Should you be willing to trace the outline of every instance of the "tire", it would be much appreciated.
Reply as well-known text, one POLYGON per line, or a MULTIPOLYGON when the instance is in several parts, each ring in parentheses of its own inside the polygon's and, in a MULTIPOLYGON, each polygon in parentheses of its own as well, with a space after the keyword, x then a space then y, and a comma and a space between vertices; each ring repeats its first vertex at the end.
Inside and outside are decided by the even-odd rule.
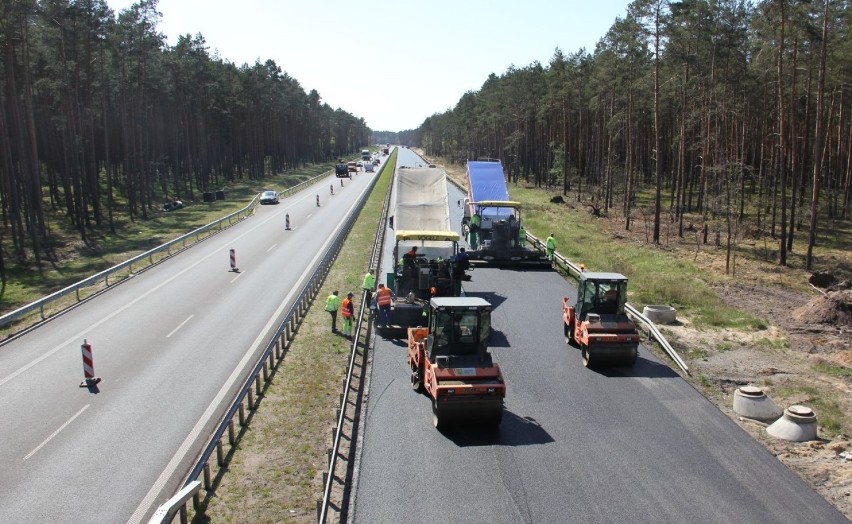
POLYGON ((433 398, 432 401, 433 422, 433 426, 437 429, 443 429, 444 425, 444 420, 442 420, 438 406, 437 400, 433 398))
POLYGON ((574 337, 575 326, 573 322, 565 325, 565 343, 571 346, 576 346, 576 341, 574 337))
POLYGON ((423 383, 424 369, 422 364, 416 367, 412 363, 411 377, 410 379, 413 390, 418 393, 423 393, 424 391, 423 383))
POLYGON ((584 346, 581 348, 582 352, 582 358, 584 367, 590 368, 593 367, 593 361, 587 346, 584 346))

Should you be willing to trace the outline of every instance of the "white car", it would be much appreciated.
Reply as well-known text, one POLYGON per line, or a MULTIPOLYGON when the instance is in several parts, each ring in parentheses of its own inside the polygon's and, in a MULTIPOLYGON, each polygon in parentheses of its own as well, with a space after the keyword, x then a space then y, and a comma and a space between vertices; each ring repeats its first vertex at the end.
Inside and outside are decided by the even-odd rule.
POLYGON ((364 165, 365 172, 374 172, 374 165, 370 162, 365 162, 364 165))

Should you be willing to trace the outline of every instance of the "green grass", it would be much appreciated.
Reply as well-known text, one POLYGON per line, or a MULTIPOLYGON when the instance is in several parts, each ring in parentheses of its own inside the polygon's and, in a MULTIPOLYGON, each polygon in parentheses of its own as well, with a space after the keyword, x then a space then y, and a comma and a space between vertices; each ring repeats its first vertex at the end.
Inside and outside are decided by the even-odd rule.
POLYGON ((816 372, 832 376, 834 377, 847 379, 852 377, 852 369, 842 366, 834 365, 824 361, 820 361, 812 366, 816 372))

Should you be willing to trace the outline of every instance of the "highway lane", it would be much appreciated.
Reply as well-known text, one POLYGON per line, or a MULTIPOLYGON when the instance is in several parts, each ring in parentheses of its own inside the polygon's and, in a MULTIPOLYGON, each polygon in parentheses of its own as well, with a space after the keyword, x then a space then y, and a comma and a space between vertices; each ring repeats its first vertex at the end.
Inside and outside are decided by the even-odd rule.
MULTIPOLYGON (((561 325, 561 298, 576 291, 555 272, 477 268, 464 288, 470 296, 482 296, 494 304, 492 350, 507 379, 508 389, 504 419, 498 431, 463 428, 439 432, 432 427, 429 398, 411 391, 404 342, 377 339, 373 353, 353 515, 355 523, 392 522, 768 522, 848 522, 843 516, 643 346, 635 368, 594 371, 583 368, 578 350, 565 345, 561 325)), ((461 197, 451 188, 450 203, 461 197)))
POLYGON ((296 195, 283 199, 279 206, 259 206, 255 215, 105 292, 0 348, 0 404, 5 420, 0 433, 4 445, 0 449, 0 522, 66 521, 137 522, 173 493, 267 340, 266 334, 283 316, 306 270, 375 174, 361 173, 341 186, 333 176, 296 195), (95 373, 103 379, 96 392, 77 387, 83 377, 80 345, 85 337, 93 346, 95 373), (240 273, 230 272, 229 249, 235 249, 240 273), (284 231, 285 213, 290 213, 292 231, 284 231), (335 184, 335 196, 328 194, 330 185, 335 184), (322 206, 314 204, 319 193, 322 206))

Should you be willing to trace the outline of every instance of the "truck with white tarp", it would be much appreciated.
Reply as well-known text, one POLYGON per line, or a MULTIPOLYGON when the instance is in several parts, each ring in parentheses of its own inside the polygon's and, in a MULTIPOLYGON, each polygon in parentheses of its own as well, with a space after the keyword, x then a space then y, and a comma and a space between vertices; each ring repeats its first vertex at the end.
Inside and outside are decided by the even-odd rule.
POLYGON ((422 326, 427 319, 423 312, 427 310, 430 298, 438 296, 460 296, 463 273, 453 266, 458 249, 459 234, 451 229, 447 187, 447 176, 444 169, 432 167, 400 167, 395 175, 390 223, 394 231, 394 271, 387 274, 387 283, 395 295, 392 304, 391 325, 383 330, 404 335, 408 327, 422 326))

